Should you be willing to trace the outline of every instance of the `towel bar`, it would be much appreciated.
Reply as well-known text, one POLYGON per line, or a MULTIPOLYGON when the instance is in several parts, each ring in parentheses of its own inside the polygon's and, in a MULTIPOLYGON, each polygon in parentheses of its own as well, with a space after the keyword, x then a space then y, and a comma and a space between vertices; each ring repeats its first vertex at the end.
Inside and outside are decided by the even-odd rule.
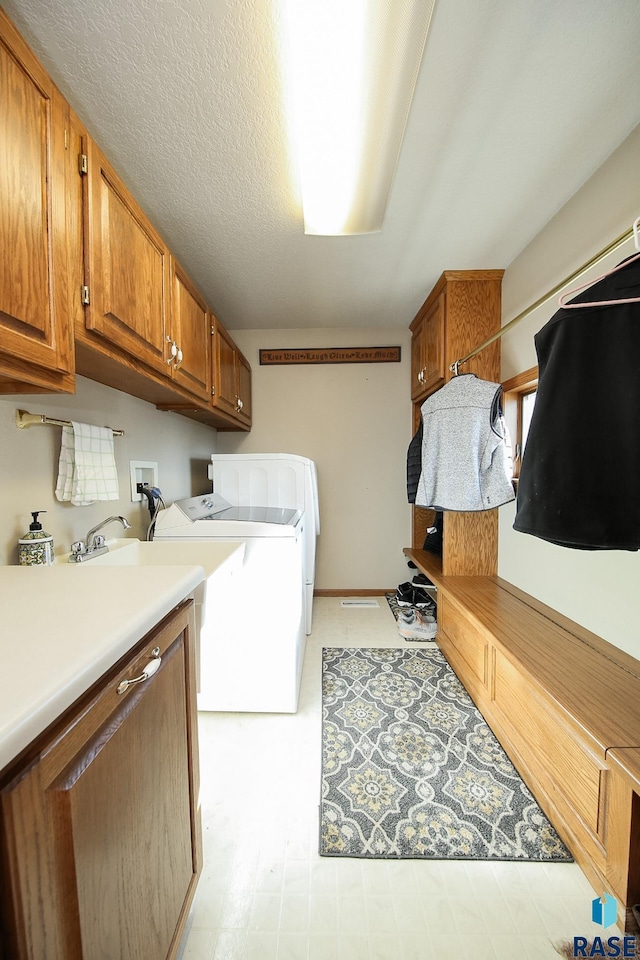
MULTIPOLYGON (((45 424, 49 425, 70 426, 71 421, 48 417, 42 414, 31 414, 24 410, 17 409, 16 414, 16 426, 21 429, 34 425, 45 424)), ((124 430, 114 429, 112 431, 114 436, 124 436, 124 430)))

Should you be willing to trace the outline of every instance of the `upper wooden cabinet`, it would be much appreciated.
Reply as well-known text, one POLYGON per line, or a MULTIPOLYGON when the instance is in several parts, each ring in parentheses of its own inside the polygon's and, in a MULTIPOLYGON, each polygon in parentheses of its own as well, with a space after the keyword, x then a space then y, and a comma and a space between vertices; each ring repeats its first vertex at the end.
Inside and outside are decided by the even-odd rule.
POLYGON ((175 380, 196 396, 200 397, 208 404, 211 397, 212 374, 210 329, 212 321, 209 309, 197 290, 175 259, 171 256, 170 263, 171 295, 167 342, 169 351, 168 365, 175 380))
POLYGON ((240 404, 240 408, 238 412, 238 419, 247 424, 250 425, 252 421, 252 378, 251 367, 245 356, 237 349, 236 357, 238 376, 238 391, 240 404))
POLYGON ((169 251, 124 184, 93 141, 85 138, 86 173, 84 206, 85 324, 87 330, 102 337, 110 344, 164 374, 169 375, 169 344, 167 324, 169 285, 169 251))
MULTIPOLYGON (((423 400, 451 379, 450 365, 465 356, 500 328, 502 270, 480 271, 446 271, 442 275, 412 322, 412 390, 414 431, 419 426, 423 400)), ((498 510, 473 512, 444 512, 442 574, 453 576, 492 576, 497 572, 498 510)), ((485 380, 500 382, 500 348, 497 340, 462 367, 460 372, 473 373, 485 380)), ((412 543, 413 548, 422 548, 428 527, 433 524, 434 512, 414 505, 412 543)))
POLYGON ((0 167, 0 236, 2 243, 0 262, 0 392, 12 392, 29 386, 53 391, 74 392, 74 362, 72 329, 68 321, 68 300, 69 294, 65 194, 65 143, 68 107, 48 76, 0 8, 0 142, 3 146, 0 167))
POLYGON ((247 430, 251 422, 250 367, 234 345, 218 359, 212 358, 211 333, 214 321, 206 302, 107 159, 0 8, 0 240, 0 394, 32 392, 74 391, 76 373, 217 428, 247 430))
POLYGON ((251 367, 221 322, 215 319, 212 329, 214 344, 213 356, 214 362, 214 389, 212 401, 215 408, 226 413, 242 424, 250 427, 252 418, 251 405, 251 367))
POLYGON ((412 352, 411 356, 412 388, 411 397, 415 400, 425 396, 435 388, 445 382, 444 347, 445 319, 445 295, 444 291, 432 302, 427 301, 428 307, 421 310, 411 325, 412 335, 412 352))

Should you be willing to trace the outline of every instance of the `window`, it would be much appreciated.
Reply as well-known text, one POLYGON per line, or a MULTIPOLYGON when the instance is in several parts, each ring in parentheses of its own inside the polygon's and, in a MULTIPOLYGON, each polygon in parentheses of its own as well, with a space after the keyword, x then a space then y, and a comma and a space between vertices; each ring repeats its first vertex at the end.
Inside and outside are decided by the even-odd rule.
POLYGON ((534 407, 537 391, 533 390, 526 393, 522 393, 519 398, 520 408, 519 418, 520 428, 518 440, 522 454, 525 448, 534 407))
POLYGON ((513 475, 516 482, 519 475, 523 452, 526 442, 536 397, 538 369, 534 367, 503 383, 503 395, 504 413, 510 437, 513 455, 514 467, 513 475))

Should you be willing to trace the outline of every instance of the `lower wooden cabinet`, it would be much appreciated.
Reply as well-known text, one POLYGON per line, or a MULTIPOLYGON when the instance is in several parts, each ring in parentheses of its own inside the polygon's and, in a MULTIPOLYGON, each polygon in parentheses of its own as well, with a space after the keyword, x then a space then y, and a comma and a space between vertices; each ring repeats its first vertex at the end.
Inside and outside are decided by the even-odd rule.
MULTIPOLYGON (((545 687, 544 680, 530 678, 516 657, 507 655, 496 638, 478 628, 462 606, 445 593, 438 601, 439 644, 476 704, 542 806, 574 852, 578 846, 587 852, 590 860, 603 872, 605 860, 606 750, 590 732, 557 703, 545 687)), ((520 628, 516 620, 514 631, 520 628)))
POLYGON ((460 657, 464 665, 465 683, 472 695, 487 696, 490 646, 488 639, 470 624, 462 609, 448 596, 441 594, 438 598, 438 621, 442 632, 442 625, 446 624, 447 639, 454 649, 456 658, 460 657))
POLYGON ((78 708, 68 714, 27 765, 17 770, 0 792, 2 855, 2 945, 0 955, 17 960, 162 960, 175 958, 201 868, 201 836, 199 819, 196 708, 193 654, 193 604, 190 600, 171 614, 93 689, 78 708), (150 677, 124 687, 123 681, 139 679, 146 669, 150 677))
POLYGON ((587 832, 589 841, 596 843, 604 841, 604 821, 601 808, 606 796, 603 779, 604 759, 599 762, 595 754, 595 746, 571 724, 571 719, 563 715, 546 694, 524 675, 520 669, 499 651, 495 649, 493 669, 493 700, 495 720, 517 747, 535 778, 547 794, 555 797, 556 805, 566 804, 565 816, 573 821, 574 830, 579 827, 587 832), (561 785, 571 783, 571 788, 564 797, 561 785))
POLYGON ((640 665, 637 660, 498 577, 444 575, 439 560, 426 551, 405 548, 405 555, 437 585, 438 619, 437 644, 540 805, 598 894, 609 892, 618 902, 618 922, 625 931, 638 931, 632 907, 640 901, 640 714, 634 707, 640 694, 640 665))

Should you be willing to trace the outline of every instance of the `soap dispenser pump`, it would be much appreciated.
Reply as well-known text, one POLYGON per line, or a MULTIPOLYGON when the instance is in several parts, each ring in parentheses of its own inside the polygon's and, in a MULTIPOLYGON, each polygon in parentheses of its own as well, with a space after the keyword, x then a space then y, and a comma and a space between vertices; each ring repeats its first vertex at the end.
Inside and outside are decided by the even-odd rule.
POLYGON ((18 556, 20 565, 52 565, 54 556, 53 537, 42 529, 42 525, 38 521, 38 514, 47 511, 36 511, 32 513, 33 520, 23 538, 18 540, 18 556))

